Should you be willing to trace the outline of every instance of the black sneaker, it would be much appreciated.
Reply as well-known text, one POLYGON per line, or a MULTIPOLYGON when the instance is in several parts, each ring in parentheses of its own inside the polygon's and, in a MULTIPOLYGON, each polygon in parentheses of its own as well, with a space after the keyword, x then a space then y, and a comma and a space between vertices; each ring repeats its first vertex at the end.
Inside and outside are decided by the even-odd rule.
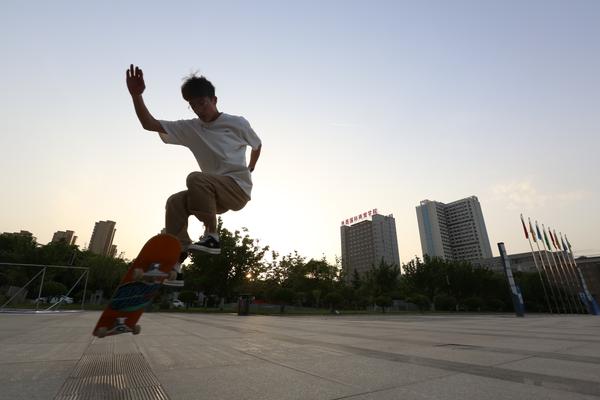
POLYGON ((177 271, 181 269, 181 264, 187 259, 188 255, 187 251, 182 251, 180 255, 178 263, 174 266, 172 271, 169 277, 163 281, 163 285, 175 287, 183 287, 184 285, 183 273, 177 271))
POLYGON ((167 279, 163 281, 163 285, 173 287, 183 287, 184 285, 184 280, 183 273, 179 272, 180 273, 176 273, 176 277, 173 278, 175 279, 167 279))
POLYGON ((211 254, 220 254, 221 250, 219 241, 210 235, 205 235, 207 236, 201 237, 199 241, 189 245, 187 251, 200 251, 205 252, 211 254))

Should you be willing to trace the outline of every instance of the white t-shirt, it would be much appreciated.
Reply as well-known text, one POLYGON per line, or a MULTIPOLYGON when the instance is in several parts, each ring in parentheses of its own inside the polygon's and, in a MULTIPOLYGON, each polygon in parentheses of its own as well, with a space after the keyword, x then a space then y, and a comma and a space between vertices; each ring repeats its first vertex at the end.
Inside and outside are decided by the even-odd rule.
POLYGON ((242 117, 223 113, 214 121, 207 123, 198 118, 188 120, 168 121, 159 121, 167 134, 159 133, 164 143, 184 146, 189 148, 195 157, 202 172, 232 177, 250 198, 252 187, 251 175, 246 163, 246 147, 249 146, 256 151, 261 145, 261 140, 253 130, 247 120, 242 117))

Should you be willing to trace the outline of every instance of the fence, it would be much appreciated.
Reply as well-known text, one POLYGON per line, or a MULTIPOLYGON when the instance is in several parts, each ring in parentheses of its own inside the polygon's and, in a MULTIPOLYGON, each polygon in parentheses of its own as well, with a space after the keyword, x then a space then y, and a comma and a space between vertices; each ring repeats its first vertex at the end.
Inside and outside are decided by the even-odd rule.
MULTIPOLYGON (((24 285, 16 290, 5 303, 0 306, 0 312, 8 312, 14 310, 6 307, 8 305, 20 295, 25 289, 29 290, 28 288, 41 276, 39 287, 38 295, 35 302, 35 309, 28 309, 31 311, 39 311, 44 284, 47 270, 55 268, 58 269, 69 269, 82 271, 80 276, 67 292, 63 295, 61 295, 55 303, 51 304, 45 309, 42 311, 56 311, 63 303, 66 299, 82 280, 85 276, 85 281, 82 299, 81 302, 81 309, 83 309, 85 301, 89 274, 89 268, 84 267, 28 264, 6 263, 0 263, 0 268, 39 268, 40 270, 24 285)), ((29 310, 26 308, 21 308, 21 310, 29 310)))

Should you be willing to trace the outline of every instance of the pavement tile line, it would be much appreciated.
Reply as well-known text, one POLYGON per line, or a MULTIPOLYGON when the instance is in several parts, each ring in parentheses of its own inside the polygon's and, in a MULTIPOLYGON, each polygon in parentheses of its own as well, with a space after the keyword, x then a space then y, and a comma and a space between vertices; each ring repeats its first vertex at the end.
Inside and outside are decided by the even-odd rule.
POLYGON ((315 345, 323 347, 327 347, 366 357, 410 364, 484 377, 543 387, 545 388, 596 396, 600 396, 600 383, 585 380, 514 370, 492 366, 483 366, 462 362, 448 361, 425 357, 380 351, 342 344, 335 344, 314 339, 300 338, 257 330, 255 326, 247 331, 242 328, 231 326, 227 324, 210 321, 199 321, 184 317, 166 316, 170 318, 178 319, 242 333, 259 333, 274 339, 297 344, 315 345))

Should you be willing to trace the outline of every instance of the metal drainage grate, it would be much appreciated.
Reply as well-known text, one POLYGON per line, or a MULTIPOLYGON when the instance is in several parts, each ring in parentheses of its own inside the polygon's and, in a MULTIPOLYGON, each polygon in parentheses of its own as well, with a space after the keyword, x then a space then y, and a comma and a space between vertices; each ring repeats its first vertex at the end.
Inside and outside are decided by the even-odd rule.
POLYGON ((169 399, 142 354, 138 353, 128 353, 124 354, 87 354, 82 357, 54 400, 94 400, 98 399, 135 400, 165 400, 169 399))

